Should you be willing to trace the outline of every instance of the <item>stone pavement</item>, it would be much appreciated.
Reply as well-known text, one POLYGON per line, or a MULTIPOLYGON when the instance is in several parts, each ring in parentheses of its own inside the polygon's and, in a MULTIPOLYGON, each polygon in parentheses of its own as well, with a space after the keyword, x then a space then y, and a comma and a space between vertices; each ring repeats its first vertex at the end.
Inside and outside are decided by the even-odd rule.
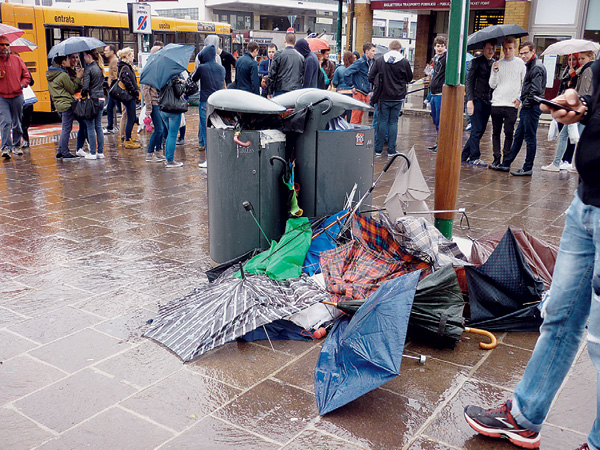
MULTIPOLYGON (((161 164, 144 162, 144 150, 123 150, 112 136, 107 136, 106 160, 56 161, 54 143, 36 144, 23 155, 0 164, 0 447, 8 449, 247 449, 510 449, 511 444, 474 435, 461 415, 467 402, 493 406, 510 397, 530 355, 538 334, 499 333, 499 346, 490 352, 478 348, 479 338, 465 334, 454 351, 433 349, 410 341, 405 351, 429 356, 424 367, 405 359, 400 377, 323 418, 318 415, 313 390, 313 372, 321 342, 274 342, 275 352, 264 342, 227 344, 184 366, 170 351, 142 337, 146 321, 155 315, 158 303, 174 299, 206 280, 204 270, 209 269, 206 175, 196 164, 205 157, 194 144, 198 112, 189 112, 187 145, 177 148, 176 158, 185 162, 184 168, 166 169, 161 164)), ((455 228, 455 236, 476 238, 507 226, 521 227, 557 245, 576 184, 576 174, 540 172, 539 167, 552 159, 555 144, 544 142, 545 129, 539 129, 540 148, 532 178, 519 178, 477 167, 462 166, 458 207, 466 207, 472 229, 455 228)), ((595 417, 594 398, 596 374, 583 347, 575 365, 556 400, 543 431, 542 449, 569 449, 583 443, 595 417)), ((429 117, 405 114, 399 122, 399 150, 407 152, 414 143, 424 175, 433 190, 435 154, 425 150, 435 139, 429 117)), ((376 190, 374 203, 381 205, 395 175, 391 169, 376 190)), ((483 160, 491 160, 489 130, 483 148, 483 160)), ((376 176, 387 160, 376 157, 376 176)))

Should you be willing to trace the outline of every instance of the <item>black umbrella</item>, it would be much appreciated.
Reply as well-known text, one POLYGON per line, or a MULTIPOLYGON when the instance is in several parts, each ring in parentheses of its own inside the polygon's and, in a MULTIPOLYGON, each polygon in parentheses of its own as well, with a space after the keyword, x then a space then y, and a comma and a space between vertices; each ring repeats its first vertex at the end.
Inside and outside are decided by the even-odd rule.
POLYGON ((515 24, 505 24, 503 25, 495 25, 489 26, 468 36, 467 43, 467 50, 475 50, 481 48, 483 43, 489 40, 494 39, 500 40, 505 37, 511 36, 517 38, 528 35, 528 32, 520 26, 515 24))
POLYGON ((246 275, 241 278, 222 277, 212 283, 201 286, 185 296, 159 308, 159 315, 144 335, 161 343, 173 351, 185 362, 190 360, 216 347, 232 341, 261 326, 289 316, 304 309, 312 304, 328 298, 328 294, 307 278, 294 279, 286 283, 274 281, 263 275, 246 275))

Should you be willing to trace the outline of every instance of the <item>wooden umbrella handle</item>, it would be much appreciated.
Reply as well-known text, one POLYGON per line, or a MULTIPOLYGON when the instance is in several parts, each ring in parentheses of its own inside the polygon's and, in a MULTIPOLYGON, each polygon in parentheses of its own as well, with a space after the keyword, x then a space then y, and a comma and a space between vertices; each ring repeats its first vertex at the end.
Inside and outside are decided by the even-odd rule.
POLYGON ((469 332, 471 333, 478 334, 489 337, 491 341, 490 343, 480 342, 479 346, 483 349, 489 350, 495 348, 497 345, 497 340, 495 336, 491 332, 484 330, 475 328, 465 327, 465 332, 469 332))

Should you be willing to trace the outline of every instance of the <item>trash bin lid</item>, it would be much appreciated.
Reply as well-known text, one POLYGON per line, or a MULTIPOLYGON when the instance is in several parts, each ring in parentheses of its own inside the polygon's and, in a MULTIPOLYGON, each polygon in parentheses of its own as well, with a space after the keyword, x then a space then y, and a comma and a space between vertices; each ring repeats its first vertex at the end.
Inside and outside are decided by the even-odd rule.
POLYGON ((263 114, 281 114, 287 109, 283 106, 270 100, 255 94, 237 89, 224 89, 215 92, 208 97, 207 103, 215 109, 244 113, 263 114))
POLYGON ((287 108, 294 108, 301 107, 325 97, 330 98, 333 103, 333 107, 337 110, 361 110, 365 111, 373 109, 369 105, 346 95, 331 91, 313 88, 303 88, 273 97, 273 101, 287 108), (302 97, 302 104, 297 104, 299 97, 302 97))

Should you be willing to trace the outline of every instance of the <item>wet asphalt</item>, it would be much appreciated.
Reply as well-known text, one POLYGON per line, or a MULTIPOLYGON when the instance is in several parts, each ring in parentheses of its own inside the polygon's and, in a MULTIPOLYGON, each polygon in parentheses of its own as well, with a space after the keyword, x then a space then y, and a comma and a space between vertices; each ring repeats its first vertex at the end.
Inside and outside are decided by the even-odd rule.
MULTIPOLYGON (((35 143, 21 155, 0 163, 0 448, 12 449, 291 449, 511 449, 512 444, 475 435, 461 416, 466 403, 494 406, 511 397, 535 344, 537 333, 500 333, 498 348, 488 351, 478 348, 479 337, 464 334, 454 350, 438 350, 409 341, 405 352, 429 357, 424 367, 405 359, 399 377, 325 417, 319 417, 314 396, 313 373, 321 342, 274 341, 275 352, 267 342, 229 343, 185 365, 168 350, 142 336, 148 319, 154 318, 159 304, 175 299, 206 280, 204 271, 210 267, 206 170, 197 167, 205 157, 196 146, 197 110, 189 111, 186 145, 177 147, 176 159, 184 162, 184 167, 167 169, 160 163, 146 163, 143 149, 129 150, 120 147, 117 136, 106 136, 106 160, 55 160, 56 143, 35 143)), ((558 245, 567 209, 577 185, 577 174, 541 172, 540 167, 553 159, 555 144, 546 141, 547 126, 538 130, 538 152, 532 177, 517 177, 463 164, 457 206, 466 208, 471 229, 462 228, 456 220, 454 236, 476 238, 507 227, 522 228, 547 241, 558 245)), ((542 432, 542 449, 574 449, 582 443, 595 418, 596 374, 584 346, 555 401, 542 432)), ((435 140, 435 129, 426 113, 408 113, 400 119, 398 150, 407 152, 414 144, 423 173, 433 191, 436 154, 426 150, 435 140)), ((393 181, 393 169, 386 174, 375 191, 374 205, 381 205, 393 181)), ((482 142, 482 160, 491 161, 490 126, 482 142)), ((375 175, 379 173, 388 159, 376 156, 375 175)), ((524 148, 514 167, 519 168, 524 156, 524 148)))

